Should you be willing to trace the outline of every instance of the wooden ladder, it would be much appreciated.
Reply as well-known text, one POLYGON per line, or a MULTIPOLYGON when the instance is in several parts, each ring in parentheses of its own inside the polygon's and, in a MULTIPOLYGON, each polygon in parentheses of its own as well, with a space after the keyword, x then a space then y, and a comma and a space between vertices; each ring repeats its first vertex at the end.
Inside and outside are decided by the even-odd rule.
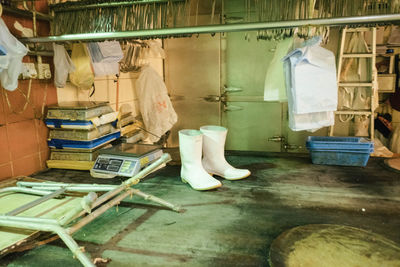
MULTIPOLYGON (((342 31, 340 47, 339 55, 338 59, 337 70, 338 88, 345 87, 367 87, 371 89, 370 106, 370 110, 341 110, 335 111, 335 115, 362 115, 369 116, 370 120, 370 137, 372 141, 374 138, 374 104, 374 90, 377 90, 376 86, 377 84, 376 80, 377 78, 374 71, 376 62, 376 27, 368 28, 350 28, 345 27, 342 31), (371 72, 370 82, 346 82, 341 80, 341 74, 343 70, 343 59, 350 59, 354 58, 371 58, 371 72), (371 43, 371 47, 367 53, 345 53, 346 37, 348 33, 366 32, 370 30, 372 38, 371 43)), ((335 124, 330 129, 329 135, 332 136, 334 135, 334 130, 335 124)))

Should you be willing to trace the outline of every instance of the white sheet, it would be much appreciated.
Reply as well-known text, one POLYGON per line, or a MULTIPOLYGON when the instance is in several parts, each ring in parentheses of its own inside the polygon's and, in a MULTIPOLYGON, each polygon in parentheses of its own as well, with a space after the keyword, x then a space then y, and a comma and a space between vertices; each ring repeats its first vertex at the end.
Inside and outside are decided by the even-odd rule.
POLYGON ((337 86, 335 60, 333 53, 319 46, 318 41, 302 48, 296 49, 289 53, 284 59, 284 65, 287 95, 288 95, 289 117, 289 127, 294 131, 298 131, 305 130, 314 131, 323 127, 334 125, 334 112, 337 108, 337 86))
POLYGON ((283 64, 282 58, 284 58, 288 53, 293 45, 293 38, 287 38, 278 44, 275 52, 267 71, 265 80, 264 91, 264 101, 272 101, 287 102, 287 95, 286 91, 283 64))
POLYGON ((90 43, 88 45, 88 49, 90 53, 93 68, 95 76, 115 75, 119 73, 119 62, 122 60, 123 56, 122 50, 119 42, 115 41, 104 41, 106 42, 90 43))
POLYGON ((320 47, 318 43, 316 44, 293 50, 283 59, 286 60, 290 59, 291 65, 291 77, 292 83, 291 94, 293 97, 293 112, 297 114, 303 114, 315 112, 335 111, 337 108, 337 99, 338 99, 335 57, 331 51, 321 47, 320 47))

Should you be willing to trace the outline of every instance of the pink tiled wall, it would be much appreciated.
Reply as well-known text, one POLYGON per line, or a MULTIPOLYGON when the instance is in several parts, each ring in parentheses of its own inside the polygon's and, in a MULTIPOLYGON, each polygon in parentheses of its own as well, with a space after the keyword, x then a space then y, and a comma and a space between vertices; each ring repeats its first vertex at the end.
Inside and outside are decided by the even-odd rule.
MULTIPOLYGON (((46 141, 47 141, 48 131, 43 121, 42 104, 48 105, 57 103, 57 91, 53 84, 53 80, 46 81, 42 80, 33 80, 29 99, 29 103, 25 111, 21 112, 27 100, 21 92, 28 94, 29 80, 19 80, 19 87, 20 91, 9 92, 0 87, 0 180, 19 175, 29 175, 46 167, 44 162, 48 159, 49 151, 46 141), (11 110, 5 96, 7 95, 11 106, 11 110)), ((30 19, 13 17, 3 13, 3 19, 12 33, 18 37, 18 33, 12 26, 15 20, 17 20, 26 27, 32 27, 32 23, 30 19)), ((38 36, 47 36, 50 28, 47 22, 39 22, 38 29, 38 36)), ((47 9, 47 1, 35 1, 37 10, 45 13, 47 9)), ((36 58, 27 56, 23 61, 26 62, 35 62, 36 58)), ((51 63, 52 59, 44 57, 42 61, 51 63)))
MULTIPOLYGON (((47 82, 47 90, 46 105, 57 103, 57 99, 56 90, 51 81, 44 82, 35 80, 32 84, 31 95, 32 102, 23 113, 17 114, 22 108, 26 100, 19 91, 7 92, 1 87, 0 104, 0 180, 6 178, 19 175, 29 175, 46 167, 44 162, 48 159, 49 153, 47 142, 48 130, 41 117, 41 110, 42 104, 35 100, 43 96, 44 89, 47 82), (5 97, 7 93, 12 108, 14 112, 10 110, 5 97)), ((23 89, 28 86, 23 82, 18 86, 23 89)))

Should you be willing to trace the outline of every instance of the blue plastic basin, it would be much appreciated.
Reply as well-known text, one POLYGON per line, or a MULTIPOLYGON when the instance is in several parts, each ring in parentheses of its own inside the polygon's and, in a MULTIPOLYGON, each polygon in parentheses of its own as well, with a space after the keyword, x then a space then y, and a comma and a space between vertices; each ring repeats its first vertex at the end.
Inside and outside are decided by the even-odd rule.
POLYGON ((368 149, 373 148, 373 142, 366 138, 358 137, 337 137, 315 136, 309 136, 306 142, 306 147, 309 149, 326 149, 343 150, 341 149, 348 150, 353 150, 368 149))

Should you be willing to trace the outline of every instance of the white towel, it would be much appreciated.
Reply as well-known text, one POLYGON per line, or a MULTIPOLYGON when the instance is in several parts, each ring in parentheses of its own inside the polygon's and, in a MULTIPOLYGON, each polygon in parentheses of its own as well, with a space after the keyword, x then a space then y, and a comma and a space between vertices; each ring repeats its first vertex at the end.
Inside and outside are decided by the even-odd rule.
POLYGON ((88 43, 88 48, 91 58, 93 68, 95 76, 99 76, 114 75, 119 74, 119 61, 121 61, 123 57, 122 49, 118 41, 107 41, 106 42, 92 43, 88 43))
POLYGON ((303 114, 315 112, 335 111, 337 108, 337 98, 338 94, 337 89, 336 67, 334 54, 330 51, 319 46, 319 43, 292 50, 283 60, 290 60, 291 66, 291 78, 292 84, 291 93, 293 97, 293 112, 296 114, 303 114))
POLYGON ((123 53, 119 42, 117 41, 106 41, 104 42, 99 42, 98 45, 101 52, 104 58, 111 58, 111 57, 115 58, 119 58, 119 60, 121 60, 123 56, 123 53))
POLYGON ((284 58, 285 76, 289 110, 289 127, 294 131, 308 130, 313 131, 323 127, 329 126, 334 124, 334 112, 337 108, 337 86, 335 60, 333 53, 319 46, 319 40, 302 48, 296 49, 291 52, 284 58))

